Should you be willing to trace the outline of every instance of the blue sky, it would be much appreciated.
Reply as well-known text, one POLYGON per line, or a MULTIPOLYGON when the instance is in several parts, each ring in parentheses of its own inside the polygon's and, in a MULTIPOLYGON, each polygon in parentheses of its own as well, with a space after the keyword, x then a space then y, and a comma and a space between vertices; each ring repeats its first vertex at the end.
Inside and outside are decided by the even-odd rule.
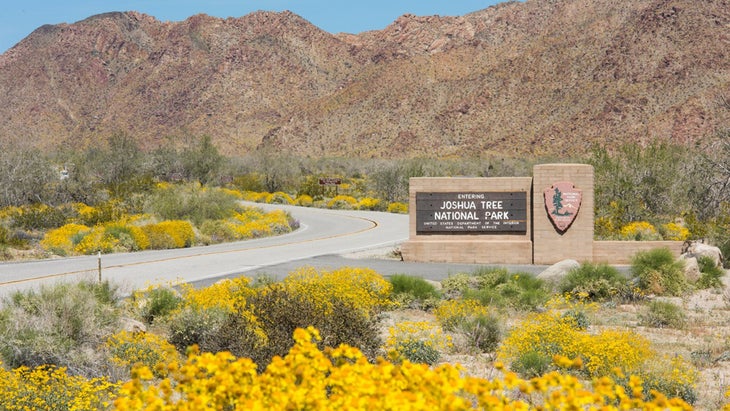
POLYGON ((150 15, 162 21, 179 21, 195 14, 202 13, 219 17, 239 17, 258 10, 268 10, 275 11, 290 10, 323 29, 333 33, 341 32, 356 33, 384 28, 402 14, 456 16, 486 8, 504 0, 373 0, 358 2, 314 0, 5 0, 0 15, 0 53, 3 53, 39 27, 45 24, 72 23, 103 12, 136 10, 150 15))

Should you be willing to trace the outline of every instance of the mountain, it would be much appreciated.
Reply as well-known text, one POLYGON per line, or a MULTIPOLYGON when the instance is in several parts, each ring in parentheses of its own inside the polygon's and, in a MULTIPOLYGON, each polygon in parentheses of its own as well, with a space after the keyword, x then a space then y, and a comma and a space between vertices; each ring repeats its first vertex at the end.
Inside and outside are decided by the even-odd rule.
POLYGON ((266 146, 312 156, 331 155, 370 157, 455 156, 494 154, 523 156, 580 154, 596 144, 610 147, 629 142, 670 141, 688 145, 704 138, 717 138, 730 124, 730 0, 532 0, 504 3, 460 17, 403 15, 383 30, 354 34, 329 34, 291 12, 257 12, 238 18, 221 19, 199 14, 181 22, 162 22, 138 12, 117 12, 93 16, 77 23, 42 26, 0 57, 0 144, 31 144, 43 149, 92 145, 117 131, 127 132, 148 149, 182 140, 186 136, 209 135, 224 154, 239 155, 266 146))

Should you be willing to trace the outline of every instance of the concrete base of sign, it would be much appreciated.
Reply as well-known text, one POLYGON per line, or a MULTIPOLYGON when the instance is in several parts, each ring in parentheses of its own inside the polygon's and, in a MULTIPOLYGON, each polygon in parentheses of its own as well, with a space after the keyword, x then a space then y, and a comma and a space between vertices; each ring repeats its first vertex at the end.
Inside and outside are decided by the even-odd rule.
POLYGON ((491 241, 475 240, 453 240, 448 241, 428 240, 413 240, 402 244, 401 251, 404 261, 416 261, 475 264, 532 264, 532 241, 491 241))

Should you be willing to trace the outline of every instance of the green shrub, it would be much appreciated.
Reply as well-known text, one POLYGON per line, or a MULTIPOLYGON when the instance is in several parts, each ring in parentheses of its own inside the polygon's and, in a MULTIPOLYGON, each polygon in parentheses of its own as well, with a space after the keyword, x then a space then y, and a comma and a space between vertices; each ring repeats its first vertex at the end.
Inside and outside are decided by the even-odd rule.
POLYGON ((585 311, 577 309, 571 309, 566 311, 562 314, 561 318, 566 319, 570 319, 574 324, 576 329, 581 330, 587 330, 590 324, 590 321, 585 311))
POLYGON ((142 299, 141 307, 138 315, 148 324, 152 324, 157 319, 166 317, 172 313, 181 306, 182 299, 176 291, 169 288, 158 287, 152 289, 140 296, 135 296, 134 299, 142 299))
POLYGON ((209 308, 188 307, 177 311, 168 320, 169 332, 168 341, 175 346, 179 352, 185 353, 188 347, 197 344, 203 350, 209 350, 209 348, 216 340, 217 336, 226 320, 228 314, 225 310, 218 307, 209 308))
POLYGON ((684 263, 680 260, 676 259, 672 253, 668 248, 659 248, 651 250, 637 253, 632 259, 631 270, 632 274, 637 281, 638 287, 643 290, 658 295, 668 295, 677 296, 688 290, 688 282, 684 272, 684 263))
POLYGON ((394 349, 405 359, 414 363, 421 363, 431 365, 435 364, 440 358, 440 352, 432 345, 426 341, 410 339, 412 340, 402 341, 397 343, 394 349))
POLYGON ((558 288, 561 293, 570 293, 576 295, 581 295, 581 298, 596 301, 602 301, 610 299, 619 294, 626 288, 627 282, 627 278, 620 273, 617 269, 607 264, 601 264, 583 263, 578 267, 570 270, 558 285, 558 288))
POLYGON ((640 316, 641 323, 647 326, 659 328, 669 327, 670 328, 681 329, 685 327, 687 319, 686 316, 681 307, 668 301, 654 300, 649 303, 646 310, 647 311, 640 316))
POLYGON ((543 281, 528 273, 519 273, 511 274, 504 268, 479 269, 475 274, 474 283, 477 288, 468 288, 463 297, 476 299, 486 306, 510 307, 523 310, 532 310, 544 304, 547 300, 550 293, 543 281))
POLYGON ((73 214, 73 210, 69 208, 59 207, 55 207, 44 204, 34 204, 30 205, 25 205, 16 212, 11 215, 12 226, 26 230, 42 230, 55 228, 63 226, 73 214))
POLYGON ((548 355, 540 351, 535 350, 531 350, 520 354, 511 365, 511 369, 516 373, 526 378, 539 377, 552 369, 553 360, 548 355))
POLYGON ((701 274, 700 278, 696 282, 697 287, 701 289, 714 288, 718 288, 723 286, 722 278, 724 277, 726 273, 722 268, 717 266, 712 258, 707 256, 700 256, 697 261, 701 274))
POLYGON ((75 284, 59 284, 41 287, 39 291, 16 292, 4 300, 0 318, 0 355, 4 363, 11 368, 23 366, 34 367, 48 364, 66 368, 73 374, 92 376, 104 375, 105 369, 108 365, 96 350, 108 336, 119 328, 120 310, 118 306, 117 288, 107 282, 82 282, 75 284))
POLYGON ((232 193, 218 189, 206 189, 194 184, 182 186, 173 186, 158 190, 150 197, 145 206, 147 212, 165 220, 190 220, 196 225, 200 225, 206 220, 210 219, 215 220, 223 219, 233 216, 238 209, 238 198, 232 193))
POLYGON ((471 347, 481 352, 486 353, 495 351, 500 343, 502 336, 502 328, 500 324, 499 318, 493 315, 487 314, 468 318, 458 324, 458 331, 466 337, 467 344, 471 347))
POLYGON ((255 294, 248 298, 247 305, 254 313, 257 327, 261 327, 266 335, 266 341, 264 345, 256 338, 252 329, 254 325, 249 317, 236 312, 229 314, 215 332, 209 334, 199 344, 202 350, 213 351, 229 351, 237 356, 251 358, 262 369, 277 355, 284 356, 294 344, 291 335, 295 329, 312 325, 319 330, 322 337, 320 345, 334 347, 344 343, 358 348, 371 359, 375 358, 381 344, 376 319, 368 317, 351 304, 343 300, 332 301, 331 309, 326 313, 312 300, 292 292, 280 283, 273 283, 257 286, 255 294))
POLYGON ((423 301, 432 298, 436 299, 440 297, 440 294, 434 285, 422 278, 403 274, 395 274, 388 279, 392 285, 392 292, 394 295, 405 294, 409 295, 418 300, 423 301))

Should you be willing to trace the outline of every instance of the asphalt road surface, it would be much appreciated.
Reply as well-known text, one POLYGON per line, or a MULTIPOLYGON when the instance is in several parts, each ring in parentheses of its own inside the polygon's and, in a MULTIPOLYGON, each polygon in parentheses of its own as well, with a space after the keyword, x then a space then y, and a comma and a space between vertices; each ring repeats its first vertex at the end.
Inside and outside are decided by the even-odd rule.
MULTIPOLYGON (((283 208, 300 222, 300 229, 286 235, 215 245, 190 248, 50 259, 0 264, 0 298, 14 291, 62 281, 95 280, 100 276, 117 284, 126 292, 156 284, 170 284, 186 282, 199 286, 209 285, 221 279, 243 275, 251 277, 264 274, 279 280, 298 267, 309 266, 321 269, 334 269, 345 266, 354 267, 369 267, 386 276, 396 273, 414 275, 429 279, 439 280, 457 272, 470 272, 479 265, 463 264, 436 264, 403 262, 394 258, 388 258, 388 254, 408 238, 408 215, 377 212, 344 210, 332 210, 275 205, 254 204, 264 209, 283 208)), ((512 271, 540 272, 545 267, 535 266, 511 266, 512 271)))

